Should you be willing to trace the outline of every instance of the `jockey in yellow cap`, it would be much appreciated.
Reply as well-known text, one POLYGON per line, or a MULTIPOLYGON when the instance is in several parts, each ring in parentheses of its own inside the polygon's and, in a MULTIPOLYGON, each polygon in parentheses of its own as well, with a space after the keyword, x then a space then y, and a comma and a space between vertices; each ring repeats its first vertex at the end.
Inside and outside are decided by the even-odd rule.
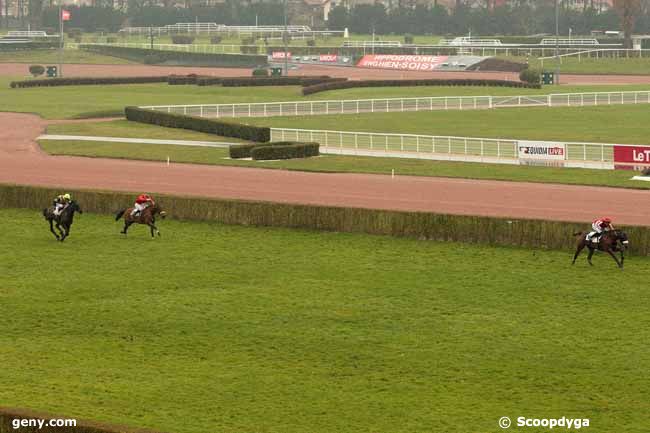
POLYGON ((71 195, 68 193, 64 194, 62 194, 57 196, 54 200, 53 203, 54 207, 53 214, 58 217, 61 213, 67 206, 71 201, 71 195))

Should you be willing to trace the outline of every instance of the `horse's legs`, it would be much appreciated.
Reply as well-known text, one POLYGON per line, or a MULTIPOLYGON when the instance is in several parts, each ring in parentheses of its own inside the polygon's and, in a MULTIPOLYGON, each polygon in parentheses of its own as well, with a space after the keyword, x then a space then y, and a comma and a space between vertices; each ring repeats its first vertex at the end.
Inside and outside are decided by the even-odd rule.
POLYGON ((123 230, 120 232, 126 236, 128 228, 134 223, 131 221, 126 221, 125 219, 125 222, 123 230))
POLYGON ((59 235, 55 232, 53 224, 53 220, 49 219, 51 220, 48 220, 50 228, 50 230, 54 235, 57 240, 59 240, 59 235))
POLYGON ((59 240, 62 241, 65 237, 64 231, 63 230, 58 222, 56 222, 55 225, 60 234, 59 240))
POLYGON ((589 248, 588 261, 588 262, 592 267, 593 265, 593 264, 591 260, 595 251, 595 249, 591 248, 589 248))
POLYGON ((154 237, 154 231, 159 235, 157 236, 161 236, 161 234, 159 230, 155 225, 154 223, 150 223, 148 224, 150 228, 151 236, 154 237))
POLYGON ((614 252, 613 252, 610 247, 607 251, 610 255, 615 261, 617 263, 618 267, 622 269, 623 267, 623 263, 619 261, 614 252))
POLYGON ((575 264, 577 258, 580 254, 583 249, 584 249, 586 245, 587 244, 583 242, 578 245, 575 253, 573 259, 572 264, 575 264))
POLYGON ((62 232, 63 234, 60 240, 62 242, 69 236, 70 226, 67 224, 62 224, 62 232))

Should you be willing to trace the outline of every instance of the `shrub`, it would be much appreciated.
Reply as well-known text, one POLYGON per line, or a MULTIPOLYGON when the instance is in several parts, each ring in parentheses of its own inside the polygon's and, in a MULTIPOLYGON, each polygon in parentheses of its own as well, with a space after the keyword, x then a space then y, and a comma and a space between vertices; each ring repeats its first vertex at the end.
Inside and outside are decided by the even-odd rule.
POLYGON ((370 87, 391 87, 414 86, 487 86, 502 87, 525 88, 540 88, 540 84, 530 84, 517 81, 497 80, 475 79, 419 79, 415 80, 369 80, 347 81, 331 81, 309 86, 303 88, 303 96, 325 91, 353 88, 370 87))
POLYGON ((310 47, 315 47, 316 45, 316 40, 314 39, 311 39, 307 40, 307 46, 310 47))
POLYGON ((541 72, 537 70, 531 69, 525 69, 520 72, 519 78, 522 82, 527 83, 533 85, 540 85, 541 81, 541 72))
POLYGON ((195 38, 194 36, 183 34, 175 34, 171 36, 173 45, 174 44, 181 44, 188 45, 193 43, 195 38))
POLYGON ((169 85, 179 85, 196 84, 199 76, 195 74, 189 74, 187 75, 171 75, 167 77, 167 81, 169 85))
POLYGON ((319 155, 319 143, 290 143, 286 144, 274 143, 276 144, 254 147, 251 151, 251 156, 253 160, 273 160, 286 159, 305 158, 319 155))
POLYGON ((269 76, 269 72, 268 69, 264 68, 257 68, 253 70, 252 75, 255 77, 267 77, 269 76))
POLYGON ((260 146, 260 144, 244 144, 240 145, 233 145, 229 146, 229 157, 232 159, 250 158, 252 150, 257 146, 260 146))
MULTIPOLYGON (((80 49, 87 51, 116 57, 143 63, 145 57, 154 54, 159 55, 161 60, 157 63, 164 63, 178 65, 229 67, 255 67, 268 64, 267 57, 259 55, 223 54, 188 53, 189 52, 155 50, 140 48, 135 48, 119 47, 112 45, 80 45, 80 49)), ((1 51, 3 44, 0 44, 1 51)))
POLYGON ((41 65, 30 65, 29 68, 29 72, 35 77, 39 76, 44 74, 45 70, 45 68, 41 65))
POLYGON ((116 37, 112 36, 111 37, 107 37, 106 40, 107 43, 117 43, 118 39, 116 37))
POLYGON ((157 64, 164 63, 164 59, 161 55, 154 53, 144 56, 143 61, 144 64, 151 65, 157 64))
POLYGON ((129 84, 159 83, 168 81, 168 77, 164 76, 140 76, 138 77, 84 77, 60 78, 33 80, 13 82, 10 84, 12 88, 49 87, 81 85, 106 85, 129 84))
POLYGON ((410 34, 406 34, 404 37, 404 43, 407 44, 414 44, 414 36, 410 34))
POLYGON ((220 136, 237 138, 257 142, 266 142, 270 141, 270 128, 266 127, 260 127, 225 121, 161 112, 133 107, 125 107, 125 115, 128 120, 144 123, 168 127, 186 129, 215 134, 220 136))
POLYGON ((218 35, 213 35, 210 40, 211 44, 220 44, 222 41, 222 37, 218 35))

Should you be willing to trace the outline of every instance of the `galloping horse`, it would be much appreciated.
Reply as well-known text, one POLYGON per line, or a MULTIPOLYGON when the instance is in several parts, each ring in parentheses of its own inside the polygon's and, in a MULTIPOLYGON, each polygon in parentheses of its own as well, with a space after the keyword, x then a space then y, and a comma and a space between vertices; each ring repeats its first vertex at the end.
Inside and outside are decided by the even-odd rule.
POLYGON ((155 225, 155 217, 159 214, 164 219, 166 215, 166 212, 162 210, 160 206, 155 204, 146 208, 137 216, 132 216, 131 214, 134 208, 130 208, 121 210, 116 214, 115 221, 117 221, 123 217, 124 219, 124 227, 121 233, 126 235, 129 227, 135 223, 144 224, 150 227, 151 234, 152 238, 156 232, 160 236, 161 234, 159 230, 155 225))
POLYGON ((590 250, 587 259, 590 265, 594 266, 591 260, 593 255, 596 250, 604 251, 610 254, 617 264, 619 268, 623 269, 625 257, 624 258, 624 253, 629 244, 629 241, 626 233, 619 230, 613 230, 602 234, 597 244, 587 240, 584 232, 573 233, 573 236, 578 236, 575 255, 574 255, 572 264, 574 264, 581 251, 586 247, 590 250), (620 260, 616 257, 615 252, 620 252, 620 260))
POLYGON ((54 208, 44 208, 42 213, 45 219, 49 222, 50 230, 59 241, 63 242, 69 235, 71 226, 73 222, 75 211, 84 214, 81 208, 75 201, 71 201, 61 212, 58 216, 54 214, 54 208), (53 225, 55 225, 58 230, 60 235, 55 232, 53 225))

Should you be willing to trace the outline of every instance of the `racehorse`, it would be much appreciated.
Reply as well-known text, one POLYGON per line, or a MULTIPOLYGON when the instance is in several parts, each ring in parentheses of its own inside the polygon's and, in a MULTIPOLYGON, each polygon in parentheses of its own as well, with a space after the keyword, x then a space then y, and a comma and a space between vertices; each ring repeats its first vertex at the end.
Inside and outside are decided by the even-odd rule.
POLYGON ((152 238, 156 232, 160 236, 161 234, 159 230, 155 225, 155 221, 156 215, 160 215, 160 217, 164 219, 166 215, 166 212, 162 210, 160 206, 155 204, 146 208, 137 216, 132 216, 132 212, 134 208, 130 208, 121 210, 116 214, 115 221, 117 221, 123 217, 124 219, 124 227, 121 233, 126 235, 129 227, 135 223, 144 224, 150 227, 151 234, 152 238))
POLYGON ((73 222, 75 212, 83 213, 82 209, 75 201, 71 201, 61 212, 58 216, 54 214, 54 208, 44 208, 42 213, 45 219, 49 222, 50 230, 59 241, 64 241, 69 235, 71 226, 73 222), (55 225, 58 230, 60 235, 55 232, 53 225, 55 225))
POLYGON ((581 252, 586 247, 590 250, 587 259, 589 264, 593 266, 591 259, 595 251, 598 250, 607 252, 615 261, 619 268, 623 269, 625 257, 624 253, 629 245, 629 241, 626 233, 619 230, 613 230, 602 234, 597 244, 587 240, 584 232, 573 233, 573 236, 578 236, 575 255, 574 255, 572 264, 575 264, 577 258, 581 252), (615 253, 620 251, 620 262, 615 253))

